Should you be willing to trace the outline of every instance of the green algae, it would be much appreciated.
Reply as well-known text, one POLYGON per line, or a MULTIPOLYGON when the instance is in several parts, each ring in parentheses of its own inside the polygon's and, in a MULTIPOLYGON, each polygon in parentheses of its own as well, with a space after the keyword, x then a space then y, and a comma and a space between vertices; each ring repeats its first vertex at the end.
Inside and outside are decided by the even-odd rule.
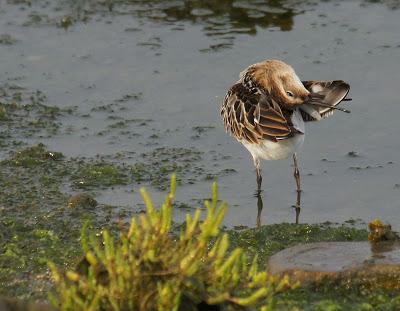
POLYGON ((169 176, 175 171, 178 175, 178 184, 193 184, 205 174, 205 169, 198 163, 202 158, 203 152, 195 149, 182 148, 160 147, 162 148, 157 148, 150 152, 141 154, 142 161, 136 163, 130 166, 130 173, 136 183, 149 182, 158 189, 165 190, 169 184, 169 176))
MULTIPOLYGON (((200 161, 204 152, 194 149, 166 147, 160 147, 135 157, 136 162, 132 164, 121 163, 127 155, 123 153, 97 159, 75 159, 76 167, 70 178, 73 187, 77 189, 95 189, 132 184, 139 184, 148 183, 160 190, 164 190, 168 187, 170 175, 174 172, 180 173, 178 180, 178 184, 193 184, 200 180, 203 180, 207 173, 200 161)), ((227 172, 223 171, 213 176, 219 176, 227 172)))
POLYGON ((120 166, 111 163, 103 162, 97 162, 93 163, 85 163, 77 169, 76 173, 71 177, 74 188, 85 189, 102 188, 117 185, 124 185, 128 183, 128 179, 126 175, 120 166))
MULTIPOLYGON (((67 159, 59 161, 57 153, 23 157, 23 154, 15 155, 13 160, 15 165, 30 166, 39 165, 49 157, 57 161, 57 168, 51 167, 60 174, 43 174, 36 172, 36 176, 40 176, 43 185, 54 183, 67 185, 75 189, 102 189, 121 185, 147 183, 162 191, 168 184, 169 175, 173 172, 179 173, 178 184, 193 184, 199 181, 211 179, 225 175, 227 171, 215 172, 206 171, 203 161, 203 152, 194 148, 158 147, 136 156, 134 162, 129 158, 129 164, 120 163, 123 158, 117 158, 117 153, 107 161, 95 158, 67 159), (55 178, 61 178, 61 182, 55 182, 55 178)), ((67 117, 80 116, 77 107, 61 108, 49 105, 46 95, 40 91, 31 91, 17 84, 5 83, 0 86, 0 145, 4 151, 14 151, 17 146, 26 145, 26 141, 41 138, 49 138, 62 134, 72 134, 75 130, 71 127, 65 127, 63 122, 67 117)), ((108 113, 108 119, 115 121, 107 125, 105 129, 96 134, 103 136, 108 135, 123 135, 130 138, 140 136, 137 132, 150 132, 150 138, 154 140, 159 139, 163 135, 154 129, 147 129, 149 124, 154 120, 142 118, 125 119, 112 113, 124 109, 125 102, 140 100, 142 93, 130 93, 108 104, 92 108, 93 112, 108 113)), ((212 128, 198 126, 193 129, 200 135, 212 128)), ((28 150, 24 153, 34 152, 34 150, 28 150)), ((86 117, 91 118, 90 114, 86 117)))
POLYGON ((0 194, 0 203, 7 207, 7 210, 13 210, 17 211, 22 207, 33 209, 41 205, 47 201, 55 204, 63 201, 63 195, 60 190, 61 180, 66 169, 63 165, 64 161, 60 160, 63 156, 59 153, 45 150, 44 146, 40 144, 20 151, 13 154, 7 159, 0 162, 0 183, 2 187, 2 191, 0 194))
MULTIPOLYGON (((335 281, 328 279, 320 283, 294 289, 277 295, 274 310, 356 310, 398 310, 400 306, 400 291, 396 289, 385 289, 385 280, 378 280, 372 284, 367 284, 356 278, 351 280, 335 281)), ((267 268, 267 262, 269 257, 283 249, 299 244, 317 242, 340 241, 368 241, 368 231, 365 224, 363 229, 358 221, 350 220, 340 225, 328 223, 318 224, 276 224, 263 226, 257 229, 232 230, 228 231, 231 237, 232 247, 242 247, 250 257, 257 255, 259 263, 267 268)))
MULTIPOLYGON (((371 286, 366 286, 361 280, 355 279, 340 281, 332 281, 328 279, 320 283, 298 288, 277 295, 274 310, 311 310, 315 311, 320 310, 398 310, 400 306, 400 291, 395 289, 385 289, 385 280, 378 280, 371 286)), ((266 266, 269 257, 283 249, 299 244, 316 242, 339 241, 366 241, 368 237, 368 230, 360 227, 358 222, 351 221, 340 225, 327 223, 321 224, 276 224, 263 226, 258 229, 228 230, 232 243, 232 247, 242 247, 250 257, 257 255, 260 264, 266 266)))
POLYGON ((359 229, 349 225, 334 226, 327 224, 295 224, 283 223, 264 226, 258 229, 252 229, 237 231, 229 231, 234 245, 246 249, 249 255, 253 256, 257 254, 259 262, 265 266, 269 257, 279 251, 285 248, 302 243, 322 242, 333 241, 364 241, 368 239, 368 231, 365 229, 359 229))
POLYGON ((34 138, 51 137, 59 133, 62 127, 61 118, 73 114, 75 108, 71 107, 62 109, 55 106, 49 105, 46 95, 42 92, 38 90, 34 91, 29 90, 16 84, 5 83, 0 85, 0 131, 2 137, 6 137, 9 145, 12 141, 30 138, 34 138))
MULTIPOLYGON (((103 136, 111 134, 116 134, 128 137, 139 136, 138 132, 137 134, 138 127, 144 127, 150 125, 148 124, 154 120, 148 119, 143 119, 139 118, 133 119, 125 119, 119 116, 112 115, 113 111, 107 111, 106 108, 102 108, 96 107, 96 111, 106 112, 108 115, 107 119, 116 121, 107 125, 105 129, 102 130, 97 133, 98 136, 103 136), (134 129, 131 128, 134 127, 134 129)), ((109 107, 107 105, 100 107, 109 107)))
POLYGON ((59 160, 63 158, 63 154, 59 152, 51 152, 47 150, 43 144, 38 144, 38 145, 27 148, 21 151, 17 152, 9 159, 9 163, 14 166, 21 166, 26 168, 31 167, 37 166, 45 164, 45 162, 50 161, 55 161, 59 160))
POLYGON ((8 34, 0 34, 0 45, 12 45, 16 43, 18 41, 15 38, 8 34))
POLYGON ((141 100, 143 95, 143 93, 141 92, 134 92, 132 93, 131 93, 124 95, 120 98, 116 99, 115 102, 119 103, 123 103, 125 102, 141 100))
POLYGON ((53 217, 44 218, 40 220, 33 221, 17 219, 2 212, 0 231, 1 240, 0 247, 3 251, 0 254, 0 290, 0 296, 5 296, 35 299, 42 299, 46 297, 46 292, 51 289, 51 285, 46 264, 48 259, 52 258, 61 264, 70 264, 76 256, 77 240, 79 236, 79 230, 74 232, 72 225, 59 220, 55 223, 49 225, 46 221, 53 221, 53 217))
POLYGON ((51 26, 55 26, 57 25, 57 21, 55 18, 51 18, 49 15, 38 12, 33 10, 28 15, 26 21, 22 23, 23 28, 24 27, 30 27, 51 26))
POLYGON ((398 291, 378 290, 372 293, 365 295, 361 295, 357 292, 351 291, 345 288, 333 287, 321 291, 310 288, 299 288, 277 295, 277 302, 274 310, 280 311, 291 310, 318 311, 333 310, 348 311, 364 311, 375 310, 386 311, 393 310, 391 311, 399 310, 400 306, 400 294, 398 291))
POLYGON ((64 157, 61 153, 50 151, 42 144, 38 144, 13 153, 10 157, 0 162, 0 184, 2 188, 0 195, 0 296, 6 296, 35 299, 45 299, 51 283, 46 264, 48 259, 52 258, 61 265, 68 265, 73 264, 78 246, 81 227, 85 220, 90 219, 94 227, 101 229, 107 221, 109 226, 116 222, 120 216, 120 212, 114 212, 114 207, 100 206, 94 211, 86 207, 93 204, 93 200, 86 199, 86 204, 82 204, 82 200, 69 200, 69 195, 61 190, 70 183, 70 179, 73 173, 79 171, 81 161, 64 157), (65 208, 71 203, 83 208, 65 208))
POLYGON ((191 128, 194 133, 191 137, 191 138, 196 139, 198 139, 204 136, 204 134, 215 128, 214 126, 195 126, 191 128))

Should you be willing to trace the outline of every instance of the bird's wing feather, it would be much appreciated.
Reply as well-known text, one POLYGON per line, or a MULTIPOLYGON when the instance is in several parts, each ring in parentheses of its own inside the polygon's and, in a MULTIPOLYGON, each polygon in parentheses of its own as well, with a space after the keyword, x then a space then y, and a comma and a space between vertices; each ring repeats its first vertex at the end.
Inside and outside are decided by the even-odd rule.
POLYGON ((296 131, 293 127, 290 120, 290 116, 285 116, 280 107, 270 96, 263 94, 252 92, 241 83, 235 83, 228 91, 222 104, 221 113, 225 126, 226 131, 238 139, 257 144, 263 139, 267 139, 275 142, 279 140, 286 139, 292 136, 296 131))
MULTIPOLYGON (((303 84, 308 91, 321 95, 323 102, 331 106, 337 106, 341 101, 345 99, 350 89, 350 85, 342 80, 336 80, 334 81, 302 81, 303 84)), ((335 110, 331 108, 306 105, 305 109, 301 109, 301 111, 304 121, 315 121, 326 118, 332 115, 335 110), (316 111, 320 116, 316 117, 316 115, 312 116, 316 111)))

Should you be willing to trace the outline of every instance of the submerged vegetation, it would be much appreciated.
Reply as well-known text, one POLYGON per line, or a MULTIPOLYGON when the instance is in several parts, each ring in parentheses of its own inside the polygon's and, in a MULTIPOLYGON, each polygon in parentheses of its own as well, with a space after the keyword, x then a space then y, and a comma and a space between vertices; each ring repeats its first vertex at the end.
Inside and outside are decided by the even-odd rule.
MULTIPOLYGON (((0 46, 1 44, 6 45, 12 45, 16 43, 18 41, 10 35, 8 34, 0 34, 0 46)), ((0 119, 1 121, 1 116, 0 119)))
POLYGON ((22 136, 27 138, 38 137, 47 137, 59 133, 61 125, 60 117, 70 115, 75 111, 73 107, 66 108, 62 109, 48 104, 46 95, 42 92, 38 90, 34 91, 30 91, 19 85, 12 83, 0 85, 0 113, 1 127, 2 131, 1 136, 22 136))

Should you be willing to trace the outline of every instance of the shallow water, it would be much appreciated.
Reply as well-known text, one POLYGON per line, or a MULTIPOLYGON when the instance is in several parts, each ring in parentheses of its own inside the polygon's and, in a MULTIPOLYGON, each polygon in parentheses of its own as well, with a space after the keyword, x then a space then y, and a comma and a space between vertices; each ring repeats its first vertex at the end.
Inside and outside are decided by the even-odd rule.
MULTIPOLYGON (((231 205, 226 221, 227 226, 242 225, 254 226, 257 212, 257 200, 254 196, 256 182, 250 155, 239 143, 225 133, 219 115, 219 107, 226 90, 237 78, 239 72, 248 65, 266 58, 279 58, 291 64, 302 79, 342 79, 350 82, 353 101, 348 104, 353 114, 336 113, 332 118, 316 124, 307 124, 307 137, 299 158, 301 167, 303 192, 303 205, 300 222, 342 221, 351 218, 359 218, 365 221, 377 218, 389 221, 397 229, 400 223, 400 139, 398 85, 400 65, 400 20, 395 1, 308 1, 270 1, 271 5, 261 5, 253 1, 191 2, 183 6, 184 1, 140 1, 127 5, 115 5, 111 13, 106 7, 87 4, 79 9, 76 1, 65 1, 57 4, 35 1, 30 6, 21 1, 0 1, 0 35, 7 34, 16 40, 14 44, 0 44, 0 83, 16 83, 31 90, 40 90, 47 95, 49 104, 61 107, 77 106, 74 114, 62 117, 62 131, 50 137, 19 138, 32 143, 44 142, 51 149, 62 152, 67 156, 113 155, 119 152, 133 152, 133 157, 124 159, 125 163, 134 163, 141 155, 160 147, 194 148, 203 152, 201 160, 194 163, 194 171, 199 170, 194 184, 185 184, 178 188, 178 200, 192 205, 209 196, 210 181, 206 174, 217 174, 221 198, 231 205), (66 14, 79 19, 66 29, 56 26, 66 14), (124 120, 123 130, 110 126, 124 120)), ((290 160, 263 162, 263 223, 294 222, 295 214, 292 205, 295 201, 295 187, 290 160)), ((111 188, 98 194, 98 202, 139 207, 138 185, 111 188)), ((163 193, 144 183, 160 202, 163 193)), ((178 211, 175 216, 182 220, 186 210, 178 211)), ((3 150, 0 154, 3 159, 7 153, 3 150)))

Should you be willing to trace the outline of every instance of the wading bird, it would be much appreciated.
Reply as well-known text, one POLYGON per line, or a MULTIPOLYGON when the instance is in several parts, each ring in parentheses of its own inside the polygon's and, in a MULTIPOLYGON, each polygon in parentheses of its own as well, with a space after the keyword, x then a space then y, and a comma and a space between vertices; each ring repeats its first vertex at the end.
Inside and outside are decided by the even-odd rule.
MULTIPOLYGON (((226 130, 248 149, 252 156, 256 171, 258 196, 260 195, 262 179, 261 172, 261 159, 270 160, 284 159, 292 156, 294 163, 294 175, 297 187, 296 218, 297 224, 301 206, 301 192, 300 175, 297 162, 296 151, 303 143, 305 135, 304 122, 317 121, 332 116, 334 109, 349 113, 350 111, 336 106, 342 101, 351 100, 346 98, 350 88, 349 84, 341 80, 331 81, 301 81, 296 74, 292 67, 279 60, 266 60, 250 66, 240 73, 240 78, 227 92, 221 107, 221 114, 226 130)), ((259 223, 259 215, 256 223, 259 223)))

